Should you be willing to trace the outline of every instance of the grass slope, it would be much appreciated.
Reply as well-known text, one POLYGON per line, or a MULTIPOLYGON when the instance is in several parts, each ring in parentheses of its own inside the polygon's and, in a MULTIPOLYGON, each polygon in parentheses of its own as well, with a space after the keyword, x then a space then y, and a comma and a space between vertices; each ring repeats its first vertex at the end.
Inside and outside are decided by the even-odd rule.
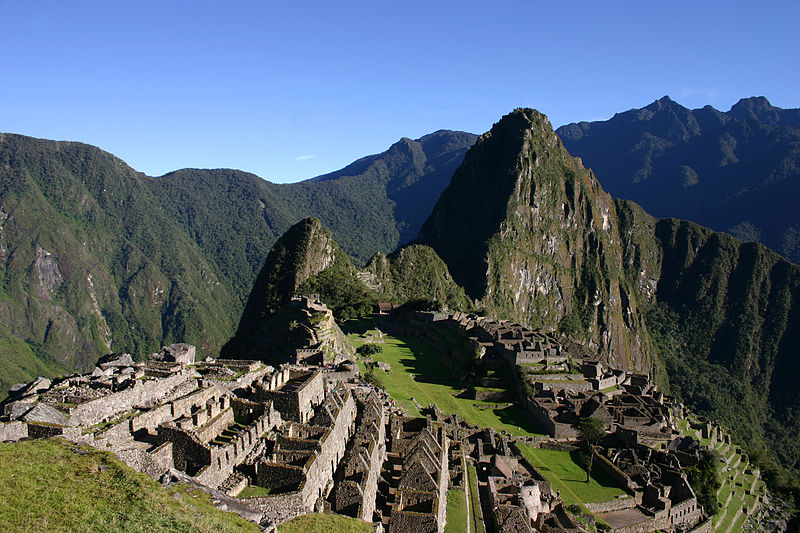
POLYGON ((312 514, 308 514, 296 518, 279 526, 278 533, 371 533, 375 531, 375 526, 360 520, 340 515, 312 514))
POLYGON ((553 488, 561 492, 561 497, 566 505, 602 502, 609 501, 627 493, 619 487, 598 468, 593 469, 590 481, 586 483, 586 470, 576 463, 571 452, 535 448, 525 445, 519 445, 520 450, 527 459, 550 481, 553 488))
POLYGON ((450 489, 447 494, 447 503, 445 533, 464 533, 467 529, 467 517, 466 495, 463 490, 455 489, 450 489))
POLYGON ((110 454, 57 439, 0 444, 0 524, 5 532, 25 531, 30 532, 165 532, 259 532, 258 526, 234 514, 222 512, 214 507, 206 493, 181 487, 163 488, 150 478, 129 468, 110 454))
MULTIPOLYGON (((388 373, 376 368, 373 372, 380 377, 390 396, 403 407, 410 416, 421 416, 414 402, 424 408, 431 404, 437 405, 444 413, 455 413, 471 424, 503 430, 515 435, 529 436, 542 434, 534 424, 526 418, 519 408, 510 404, 498 409, 487 408, 479 409, 479 405, 498 405, 494 403, 454 397, 462 391, 455 382, 433 383, 420 381, 427 378, 443 379, 453 373, 441 364, 442 354, 426 342, 417 338, 405 336, 391 336, 384 333, 382 345, 383 353, 373 356, 373 360, 389 363, 392 369, 388 373), (421 376, 419 381, 412 376, 421 376)), ((351 333, 348 338, 357 347, 364 343, 359 334, 351 333)), ((359 363, 363 374, 365 369, 363 363, 359 363)))

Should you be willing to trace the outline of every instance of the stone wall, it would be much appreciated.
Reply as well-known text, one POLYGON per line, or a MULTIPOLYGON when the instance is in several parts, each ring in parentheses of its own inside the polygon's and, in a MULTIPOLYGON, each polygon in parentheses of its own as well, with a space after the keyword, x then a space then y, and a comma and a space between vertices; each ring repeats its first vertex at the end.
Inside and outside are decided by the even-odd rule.
POLYGON ((363 502, 359 512, 359 516, 362 520, 371 521, 375 508, 379 474, 386 454, 385 437, 385 431, 386 415, 385 410, 382 409, 381 419, 378 427, 379 431, 377 439, 372 447, 370 451, 370 469, 363 486, 363 502))
POLYGON ((182 384, 191 382, 192 389, 194 386, 194 371, 190 369, 185 369, 172 377, 141 381, 137 379, 132 387, 123 391, 83 403, 72 408, 68 409, 70 426, 91 426, 120 415, 139 405, 148 406, 170 400, 174 397, 174 389, 182 384))
POLYGON ((595 451, 593 451, 594 458, 592 463, 596 466, 599 467, 605 472, 619 485, 626 488, 631 491, 634 491, 637 486, 628 476, 608 459, 595 451))
POLYGON ((117 457, 128 465, 136 470, 147 474, 155 480, 159 480, 163 474, 170 469, 174 468, 172 442, 165 442, 149 452, 142 449, 138 449, 120 450, 116 452, 117 457))
POLYGON ((41 423, 28 423, 28 437, 35 439, 48 438, 54 436, 60 435, 63 433, 64 427, 60 426, 41 423))
POLYGON ((632 497, 628 497, 624 498, 618 498, 610 501, 599 503, 585 503, 586 508, 593 513, 610 512, 634 508, 637 504, 636 499, 632 497))
POLYGON ((25 422, 13 421, 15 422, 4 423, 0 423, 0 442, 7 441, 13 442, 28 437, 28 426, 25 422))

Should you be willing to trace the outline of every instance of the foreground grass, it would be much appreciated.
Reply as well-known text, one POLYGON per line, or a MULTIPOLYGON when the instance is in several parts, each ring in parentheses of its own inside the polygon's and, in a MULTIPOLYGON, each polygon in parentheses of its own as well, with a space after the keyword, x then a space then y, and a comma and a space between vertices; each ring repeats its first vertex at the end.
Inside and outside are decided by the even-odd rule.
MULTIPOLYGON (((491 408, 478 409, 478 405, 495 406, 495 402, 482 402, 471 399, 457 398, 453 394, 459 394, 461 390, 456 383, 448 381, 438 382, 452 375, 452 371, 441 364, 442 354, 426 342, 418 338, 402 336, 396 337, 384 334, 382 346, 384 353, 373 356, 373 360, 389 363, 392 369, 387 373, 376 368, 374 372, 382 381, 389 395, 404 408, 410 416, 421 416, 415 402, 422 408, 426 408, 429 404, 435 404, 446 413, 455 413, 471 424, 503 430, 513 435, 529 436, 542 434, 539 430, 523 413, 518 407, 506 403, 497 409, 491 408), (432 377, 437 383, 427 382, 432 377)), ((356 347, 364 343, 358 334, 350 334, 349 339, 356 347)), ((362 374, 365 369, 360 362, 362 374)))
POLYGON ((591 480, 586 483, 586 470, 574 461, 574 453, 568 452, 535 448, 525 445, 519 445, 519 449, 541 474, 547 478, 554 490, 560 491, 561 497, 566 505, 603 502, 612 500, 627 493, 613 482, 600 468, 593 468, 591 480))
POLYGON ((109 453, 69 443, 60 439, 8 443, 0 443, 0 522, 4 532, 24 531, 29 532, 166 532, 259 532, 258 527, 234 514, 222 512, 214 507, 206 493, 178 486, 165 489, 146 475, 129 468, 109 453))
POLYGON ((446 524, 445 529, 445 533, 464 533, 467 529, 467 514, 466 495, 464 490, 452 489, 447 492, 446 524))
POLYGON ((374 525, 360 520, 340 515, 312 514, 307 514, 294 519, 279 526, 278 527, 278 533, 372 533, 376 530, 374 525))

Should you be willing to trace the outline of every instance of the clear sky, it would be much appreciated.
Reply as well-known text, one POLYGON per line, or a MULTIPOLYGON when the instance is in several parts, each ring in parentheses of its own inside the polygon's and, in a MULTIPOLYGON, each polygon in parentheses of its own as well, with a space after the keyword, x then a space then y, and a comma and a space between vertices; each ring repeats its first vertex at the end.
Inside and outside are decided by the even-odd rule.
POLYGON ((0 0, 0 131, 94 144, 120 157, 136 169, 154 176, 185 167, 242 169, 276 182, 294 181, 339 169, 359 157, 383 151, 402 136, 416 138, 441 128, 482 133, 513 107, 534 107, 547 114, 555 127, 572 121, 608 119, 617 112, 646 105, 665 95, 692 109, 708 104, 726 112, 740 97, 765 96, 777 107, 800 107, 800 2, 680 1, 437 1, 218 1, 52 2, 0 0))

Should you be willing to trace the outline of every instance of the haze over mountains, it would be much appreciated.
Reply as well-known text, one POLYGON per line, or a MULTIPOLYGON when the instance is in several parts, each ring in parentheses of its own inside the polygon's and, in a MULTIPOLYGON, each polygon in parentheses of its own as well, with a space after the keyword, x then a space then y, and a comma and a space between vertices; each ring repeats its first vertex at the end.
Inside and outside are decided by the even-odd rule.
POLYGON ((571 154, 581 157, 586 166, 593 169, 605 189, 614 197, 634 200, 655 216, 691 220, 714 229, 728 232, 743 240, 761 242, 794 262, 800 262, 800 212, 796 204, 800 194, 800 110, 775 108, 765 97, 743 98, 725 114, 710 106, 690 110, 665 97, 645 107, 620 113, 606 121, 568 124, 556 130, 571 154))

